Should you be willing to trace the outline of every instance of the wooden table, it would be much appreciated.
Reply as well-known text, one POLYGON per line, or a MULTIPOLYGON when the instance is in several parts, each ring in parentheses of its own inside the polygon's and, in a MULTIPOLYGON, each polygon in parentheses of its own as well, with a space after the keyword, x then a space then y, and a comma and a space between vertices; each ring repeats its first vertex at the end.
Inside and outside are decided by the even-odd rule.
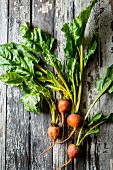
MULTIPOLYGON (((57 145, 49 152, 42 157, 38 158, 38 154, 42 152, 46 148, 51 145, 51 141, 47 135, 47 128, 51 123, 49 114, 43 114, 38 115, 25 111, 23 105, 19 102, 21 95, 20 90, 16 87, 7 86, 0 82, 0 170, 55 170, 60 165, 67 161, 68 159, 66 150, 69 143, 73 142, 76 137, 76 134, 71 141, 63 145, 57 145)), ((6 43, 12 41, 19 42, 20 39, 19 34, 19 29, 22 23, 26 20, 35 26, 43 29, 53 35, 58 41, 57 53, 63 64, 65 62, 63 49, 65 45, 65 41, 63 33, 60 30, 63 23, 70 21, 85 7, 89 4, 89 0, 0 0, 0 44, 6 43)), ((90 39, 91 34, 95 33, 98 38, 98 52, 88 65, 88 69, 85 73, 84 80, 85 80, 84 84, 81 107, 81 111, 85 114, 98 92, 95 87, 95 79, 101 75, 104 69, 112 63, 113 63, 113 12, 109 0, 98 0, 98 1, 93 10, 86 29, 86 39, 90 39)), ((113 124, 100 126, 100 133, 97 135, 93 135, 86 140, 83 145, 83 153, 79 159, 75 160, 68 166, 63 169, 68 170, 113 170, 113 124)), ((102 111, 106 115, 113 112, 113 94, 111 95, 105 94, 95 106, 91 113, 90 118, 96 111, 102 111)), ((71 129, 67 126, 64 135, 64 139, 70 133, 71 129)))

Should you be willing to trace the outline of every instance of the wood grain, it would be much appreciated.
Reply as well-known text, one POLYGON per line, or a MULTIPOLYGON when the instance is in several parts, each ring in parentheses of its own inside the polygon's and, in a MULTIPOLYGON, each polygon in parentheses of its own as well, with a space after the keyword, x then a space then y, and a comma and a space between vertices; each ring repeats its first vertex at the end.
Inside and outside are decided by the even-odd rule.
MULTIPOLYGON (((0 82, 0 158, 0 170, 54 170, 68 160, 67 151, 67 146, 71 143, 75 143, 76 137, 76 133, 70 141, 62 145, 57 145, 50 151, 42 157, 38 157, 39 154, 52 144, 47 134, 47 129, 51 122, 51 118, 49 114, 44 112, 39 115, 33 113, 29 113, 24 110, 24 106, 19 102, 22 95, 19 89, 10 86, 6 86, 0 82)), ((89 0, 34 0, 0 0, 0 44, 12 41, 20 42, 19 31, 20 26, 26 18, 33 26, 41 28, 55 37, 58 41, 58 48, 54 51, 65 67, 66 61, 64 55, 65 39, 61 29, 63 23, 70 21, 81 12, 80 11, 90 3, 89 0)), ((86 28, 85 37, 85 43, 91 40, 92 34, 95 33, 98 39, 98 50, 95 56, 89 64, 84 76, 84 83, 81 106, 80 110, 82 115, 85 115, 88 109, 97 95, 98 93, 95 87, 95 81, 103 72, 106 67, 113 63, 113 12, 109 0, 99 0, 92 11, 92 12, 86 28)), ((97 135, 93 135, 84 141, 82 148, 83 152, 80 158, 76 160, 76 159, 68 166, 62 169, 67 170, 113 170, 113 124, 105 125, 100 127, 100 133, 97 135)), ((113 99, 113 95, 105 94, 98 102, 93 109, 89 118, 89 119, 98 111, 100 111, 107 115, 112 112, 113 108, 112 103, 113 99)), ((66 138, 71 131, 71 130, 65 123, 65 131, 63 128, 63 138, 66 138)), ((58 93, 57 98, 61 97, 58 93)))
MULTIPOLYGON (((113 28, 112 30, 113 15, 112 11, 111 6, 109 3, 109 1, 105 1, 105 0, 104 1, 100 3, 100 11, 101 11, 99 20, 100 28, 99 27, 100 41, 101 45, 100 48, 100 52, 98 53, 102 54, 100 56, 100 76, 105 68, 113 63, 113 50, 112 52, 113 42, 112 40, 113 36, 113 28)), ((113 124, 103 124, 105 125, 101 126, 99 135, 97 137, 97 143, 96 147, 98 151, 98 162, 101 168, 102 169, 111 170, 110 160, 111 162, 113 159, 113 124)), ((113 97, 112 93, 111 95, 106 94, 101 98, 100 103, 100 110, 106 115, 113 112, 113 107, 112 105, 113 97)))
MULTIPOLYGON (((58 45, 56 50, 56 54, 61 62, 65 67, 66 62, 64 54, 65 40, 64 34, 61 30, 62 27, 65 22, 67 22, 72 21, 73 15, 73 10, 74 6, 73 5, 73 1, 71 0, 64 1, 62 0, 56 0, 55 5, 54 28, 54 35, 55 37, 58 41, 58 45)), ((61 145, 56 145, 53 149, 53 168, 54 170, 63 164, 68 161, 69 158, 68 157, 66 153, 67 153, 67 147, 70 142, 72 142, 72 138, 70 141, 65 143, 61 145)), ((65 127, 63 130, 62 138, 58 140, 61 141, 66 138, 67 138, 69 134, 70 134, 72 129, 69 128, 65 122, 65 127)), ((65 166, 65 170, 72 169, 72 163, 70 163, 66 168, 65 166)), ((57 92, 57 98, 61 98, 61 97, 57 92)), ((65 121, 66 121, 67 114, 65 117, 65 121)))
MULTIPOLYGON (((17 170, 24 169, 28 169, 29 165, 29 113, 25 112, 22 104, 20 104, 20 98, 22 94, 20 93, 20 89, 16 87, 7 86, 7 123, 6 142, 6 169, 14 170, 19 169, 17 170)), ((16 0, 10 0, 8 6, 8 15, 9 19, 8 30, 8 40, 9 42, 13 41, 18 43, 20 39, 19 34, 19 30, 20 26, 24 21, 24 19, 30 20, 30 16, 29 12, 30 4, 28 0, 20 0, 22 1, 16 0)))
MULTIPOLYGON (((31 119, 30 123, 31 131, 31 169, 34 170, 46 170, 44 169, 52 170, 53 168, 53 159, 52 150, 48 152, 48 153, 41 157, 38 157, 38 155, 48 148, 52 143, 52 142, 49 138, 47 132, 48 126, 51 125, 51 117, 49 113, 42 113, 39 115, 37 115, 33 113, 31 113, 31 119)), ((32 3, 32 23, 34 27, 38 27, 44 30, 53 35, 54 25, 54 2, 53 0, 45 1, 41 1, 33 0, 32 3)), ((46 107, 45 103, 42 107, 46 107)))
MULTIPOLYGON (((4 170, 5 168, 6 158, 5 160, 6 152, 5 144, 6 134, 6 87, 1 81, 0 84, 0 170, 4 170)), ((8 23, 7 15, 8 9, 7 0, 1 0, 0 9, 0 44, 5 43, 7 43, 7 21, 8 23)), ((0 69, 0 76, 3 72, 2 69, 1 71, 0 69)))

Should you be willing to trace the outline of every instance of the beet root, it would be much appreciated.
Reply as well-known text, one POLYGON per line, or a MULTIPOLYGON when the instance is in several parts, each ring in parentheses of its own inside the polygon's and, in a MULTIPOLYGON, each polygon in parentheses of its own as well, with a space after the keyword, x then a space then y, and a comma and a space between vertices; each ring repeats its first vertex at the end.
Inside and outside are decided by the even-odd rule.
POLYGON ((70 144, 68 147, 68 155, 70 159, 71 157, 71 159, 79 157, 81 152, 81 149, 73 144, 70 144))
POLYGON ((70 114, 67 118, 67 122, 69 126, 73 127, 73 129, 69 136, 65 139, 62 141, 55 143, 58 144, 62 144, 69 140, 75 132, 77 128, 78 127, 82 125, 83 121, 83 119, 80 115, 76 114, 70 114))
POLYGON ((62 122, 60 127, 62 127, 64 123, 64 116, 65 112, 67 112, 68 111, 70 107, 70 102, 69 104, 68 100, 65 100, 61 99, 59 100, 58 101, 57 106, 58 110, 61 115, 62 119, 62 122))
POLYGON ((70 106, 70 104, 68 100, 66 100, 60 99, 59 101, 58 99, 58 104, 57 105, 59 113, 63 113, 63 114, 67 111, 69 110, 70 106))
POLYGON ((79 157, 81 153, 81 149, 73 144, 70 144, 68 147, 68 152, 69 160, 64 164, 58 168, 56 169, 59 170, 64 167, 68 165, 72 160, 74 158, 75 158, 79 157))
POLYGON ((76 114, 71 114, 67 117, 67 121, 68 125, 74 128, 76 128, 80 126, 81 126, 81 125, 83 121, 82 117, 80 115, 76 114))
POLYGON ((48 136, 52 139, 53 143, 57 140, 56 139, 60 136, 60 127, 50 126, 49 125, 48 132, 48 136))
POLYGON ((60 127, 56 127, 51 125, 51 126, 48 127, 48 134, 51 139, 52 139, 53 143, 52 145, 39 155, 39 156, 37 157, 42 156, 46 153, 51 149, 53 148, 57 139, 60 135, 60 127))

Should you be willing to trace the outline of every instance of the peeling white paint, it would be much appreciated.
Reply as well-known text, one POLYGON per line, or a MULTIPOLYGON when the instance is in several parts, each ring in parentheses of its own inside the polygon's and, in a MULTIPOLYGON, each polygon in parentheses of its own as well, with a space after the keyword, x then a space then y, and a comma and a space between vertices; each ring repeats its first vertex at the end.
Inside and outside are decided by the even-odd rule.
POLYGON ((113 159, 110 159, 110 170, 113 170, 113 159))
MULTIPOLYGON (((38 13, 39 12, 45 13, 44 14, 49 12, 49 10, 52 10, 52 4, 48 2, 47 2, 43 4, 42 4, 41 8, 38 9, 38 13)), ((36 8, 36 3, 35 6, 36 8)))
POLYGON ((20 6, 20 10, 24 8, 24 6, 20 6))
POLYGON ((37 3, 36 5, 35 3, 35 7, 38 7, 37 3))

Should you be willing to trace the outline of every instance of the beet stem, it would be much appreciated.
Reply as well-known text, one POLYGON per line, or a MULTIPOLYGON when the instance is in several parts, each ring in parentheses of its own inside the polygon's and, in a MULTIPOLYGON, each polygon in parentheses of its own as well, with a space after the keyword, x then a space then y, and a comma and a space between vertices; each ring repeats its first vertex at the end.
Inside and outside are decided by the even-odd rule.
POLYGON ((82 83, 83 69, 83 42, 80 47, 80 55, 79 53, 80 57, 80 67, 81 79, 78 92, 78 99, 76 107, 76 114, 78 112, 80 104, 81 99, 82 87, 82 83))
POLYGON ((46 153, 51 149, 54 147, 55 143, 52 144, 54 145, 52 145, 39 155, 38 156, 38 157, 42 156, 46 153))
POLYGON ((58 75, 58 76, 64 85, 69 96, 72 101, 73 101, 72 94, 71 94, 68 86, 65 81, 65 80, 61 74, 60 73, 56 66, 56 65, 52 59, 51 55, 48 55, 49 58, 51 63, 52 63, 53 67, 54 67, 55 71, 58 75))
POLYGON ((68 165, 72 160, 71 157, 67 162, 55 170, 59 170, 64 167, 68 165))
POLYGON ((76 129, 77 128, 73 128, 73 130, 68 137, 68 138, 65 139, 65 140, 58 142, 55 143, 57 144, 63 144, 64 143, 71 138, 74 133, 75 133, 76 129))

